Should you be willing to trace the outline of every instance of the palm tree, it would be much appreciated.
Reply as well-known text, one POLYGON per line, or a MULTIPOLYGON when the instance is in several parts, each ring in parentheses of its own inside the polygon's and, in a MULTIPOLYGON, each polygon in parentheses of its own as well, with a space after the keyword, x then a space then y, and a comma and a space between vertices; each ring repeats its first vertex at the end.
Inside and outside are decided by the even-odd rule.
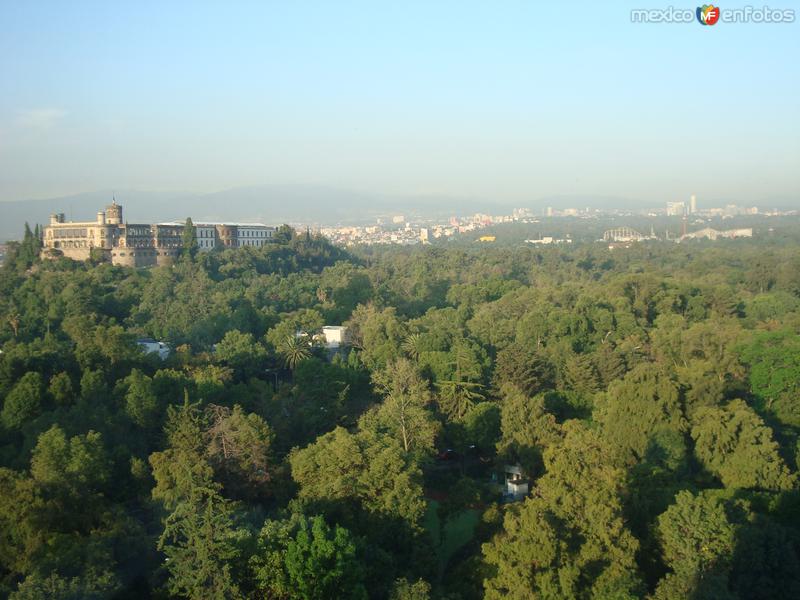
POLYGON ((450 363, 454 371, 451 379, 439 381, 435 384, 440 391, 439 405, 442 411, 451 419, 458 420, 462 419, 476 403, 485 399, 482 393, 483 385, 477 381, 480 375, 480 368, 466 345, 462 343, 455 343, 451 350, 453 359, 450 363))
POLYGON ((477 402, 483 401, 484 397, 481 391, 483 387, 480 383, 463 380, 443 380, 435 384, 440 391, 439 400, 439 406, 442 412, 451 420, 461 420, 477 402))
POLYGON ((280 349, 280 353, 283 355, 286 367, 294 371, 298 364, 311 357, 311 353, 308 341, 305 336, 287 336, 280 349))
POLYGON ((419 333, 413 333, 406 337, 401 346, 404 353, 410 358, 418 361, 420 353, 421 337, 419 333))

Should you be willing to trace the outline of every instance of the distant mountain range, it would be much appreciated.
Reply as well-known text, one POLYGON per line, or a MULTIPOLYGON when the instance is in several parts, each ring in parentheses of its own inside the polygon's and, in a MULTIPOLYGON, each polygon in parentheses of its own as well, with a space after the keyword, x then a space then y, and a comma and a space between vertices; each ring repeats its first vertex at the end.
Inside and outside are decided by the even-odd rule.
MULTIPOLYGON (((407 218, 422 217, 427 218, 469 215, 478 212, 494 214, 509 214, 514 207, 525 207, 540 211, 547 206, 555 207, 640 209, 661 205, 628 198, 601 196, 555 196, 540 198, 527 202, 506 203, 477 198, 465 198, 424 195, 378 195, 320 186, 282 185, 259 186, 234 188, 212 193, 145 191, 137 190, 119 191, 101 190, 56 198, 0 202, 0 241, 20 238, 25 222, 47 224, 51 213, 64 212, 68 220, 93 220, 97 212, 111 202, 113 195, 123 207, 125 221, 143 223, 183 220, 190 216, 197 221, 249 221, 269 224, 294 223, 331 225, 374 222, 375 218, 401 214, 407 218)), ((768 206, 797 206, 797 202, 778 199, 768 206)), ((726 201, 719 201, 715 205, 724 205, 726 201)))

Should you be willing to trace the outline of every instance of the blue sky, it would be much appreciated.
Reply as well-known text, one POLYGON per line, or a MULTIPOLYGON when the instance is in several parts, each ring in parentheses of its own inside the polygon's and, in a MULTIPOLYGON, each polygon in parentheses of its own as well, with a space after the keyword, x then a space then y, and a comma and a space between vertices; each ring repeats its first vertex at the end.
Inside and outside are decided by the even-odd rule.
MULTIPOLYGON (((771 197, 800 197, 800 24, 631 24, 631 8, 696 7, 668 1, 551 3, 504 1, 309 2, 29 2, 0 0, 0 200, 43 197, 100 189, 166 189, 204 191, 258 184, 317 184, 378 193, 462 196, 522 202, 552 195, 612 195, 658 202, 689 196, 754 204, 771 197)), ((770 8, 800 8, 797 2, 772 1, 770 8)))

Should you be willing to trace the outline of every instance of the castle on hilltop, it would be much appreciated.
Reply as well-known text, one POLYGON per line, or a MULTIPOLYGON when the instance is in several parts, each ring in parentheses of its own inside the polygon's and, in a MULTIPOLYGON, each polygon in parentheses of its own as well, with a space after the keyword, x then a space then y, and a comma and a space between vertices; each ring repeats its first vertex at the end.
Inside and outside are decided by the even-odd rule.
MULTIPOLYGON (((113 264, 134 267, 171 265, 182 250, 185 225, 177 222, 150 224, 133 224, 123 221, 123 208, 114 201, 102 211, 98 211, 95 221, 80 222, 66 221, 63 213, 50 215, 50 224, 43 229, 43 257, 48 258, 63 256, 76 260, 88 260, 94 253, 109 259, 113 264)), ((258 223, 195 223, 195 236, 199 251, 207 252, 217 248, 234 248, 248 246, 260 247, 269 242, 274 234, 276 228, 258 223)))

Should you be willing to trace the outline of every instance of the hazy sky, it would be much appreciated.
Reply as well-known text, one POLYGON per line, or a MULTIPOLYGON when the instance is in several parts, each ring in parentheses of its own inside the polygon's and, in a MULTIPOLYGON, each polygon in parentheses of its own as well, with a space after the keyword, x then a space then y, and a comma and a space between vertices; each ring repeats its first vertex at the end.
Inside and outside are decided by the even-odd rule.
MULTIPOLYGON (((630 8, 696 7, 671 0, 633 2, 395 1, 163 2, 0 0, 0 200, 42 197, 100 189, 170 189, 209 191, 242 185, 304 183, 388 193, 463 195, 502 200, 532 199, 555 194, 615 195, 661 202, 690 194, 752 203, 769 196, 800 197, 800 24, 632 24, 630 8)), ((772 0, 771 8, 794 8, 800 14, 799 2, 772 0)))

